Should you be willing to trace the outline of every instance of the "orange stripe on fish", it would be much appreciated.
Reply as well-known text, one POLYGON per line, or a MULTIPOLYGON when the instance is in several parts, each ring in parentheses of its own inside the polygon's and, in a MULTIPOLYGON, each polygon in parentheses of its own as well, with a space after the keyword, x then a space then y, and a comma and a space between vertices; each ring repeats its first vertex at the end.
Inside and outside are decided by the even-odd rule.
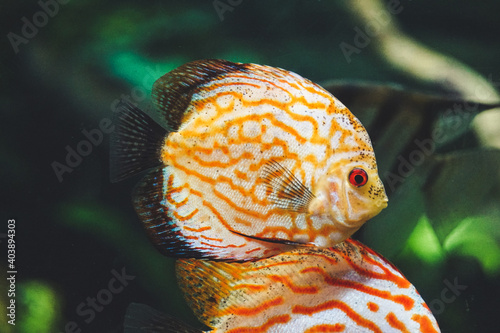
POLYGON ((244 289, 249 292, 262 291, 267 289, 267 286, 259 285, 243 284, 239 284, 234 286, 234 289, 244 289))
POLYGON ((232 307, 228 309, 226 313, 222 312, 221 315, 225 315, 225 314, 229 315, 250 316, 254 316, 268 310, 273 307, 284 304, 284 298, 279 296, 269 300, 267 300, 261 303, 257 306, 252 308, 250 307, 232 307))
POLYGON ((223 240, 219 238, 212 238, 202 235, 201 234, 201 238, 208 240, 210 240, 218 242, 223 242, 223 240))
POLYGON ((279 315, 269 318, 263 325, 256 327, 238 327, 238 328, 227 331, 227 333, 263 333, 268 332, 268 329, 275 325, 281 324, 285 324, 290 321, 290 316, 288 315, 279 315))
POLYGON ((332 300, 313 306, 307 306, 297 305, 292 308, 292 313, 298 314, 302 314, 306 315, 311 316, 318 313, 323 313, 329 310, 339 309, 348 317, 359 327, 364 327, 376 333, 383 333, 379 327, 372 321, 367 319, 355 311, 348 305, 344 302, 332 300))
POLYGON ((415 321, 420 324, 419 331, 419 332, 424 333, 438 333, 439 331, 436 327, 435 323, 435 319, 431 316, 423 314, 422 315, 418 314, 414 314, 411 319, 415 321))
POLYGON ((326 324, 320 324, 322 325, 317 325, 310 328, 303 332, 306 333, 325 333, 344 332, 345 330, 345 325, 339 324, 332 325, 326 324))
POLYGON ((398 319, 396 315, 392 312, 389 312, 387 316, 386 315, 386 320, 389 324, 392 327, 397 329, 403 333, 411 333, 406 327, 404 323, 399 320, 398 319))
POLYGON ((368 302, 367 305, 368 309, 373 312, 377 312, 379 310, 379 306, 377 304, 370 302, 368 302))
POLYGON ((261 250, 261 248, 255 248, 253 249, 252 249, 248 251, 244 252, 247 254, 251 254, 253 252, 261 250))
POLYGON ((197 232, 202 232, 208 230, 209 230, 212 228, 209 226, 204 227, 200 228, 196 228, 198 229, 191 228, 187 226, 183 226, 184 229, 188 231, 197 232))
MULTIPOLYGON (((401 288, 407 288, 411 286, 410 282, 403 277, 399 272, 397 268, 389 262, 390 268, 386 267, 386 265, 377 260, 370 257, 365 257, 366 263, 370 264, 379 268, 383 273, 376 271, 372 269, 371 270, 356 264, 351 258, 352 254, 337 250, 334 250, 338 253, 343 256, 345 260, 349 263, 352 268, 360 274, 370 276, 379 279, 385 279, 392 282, 396 284, 401 288), (396 271, 399 274, 395 274, 396 271)), ((366 251, 371 253, 375 258, 381 256, 371 249, 365 248, 366 251)), ((358 242, 351 239, 350 242, 358 242)))
POLYGON ((319 289, 315 286, 301 286, 294 284, 292 279, 288 277, 284 276, 269 275, 269 279, 272 281, 276 283, 281 283, 293 291, 294 293, 299 294, 313 294, 318 293, 319 289))
POLYGON ((410 297, 403 295, 393 295, 387 291, 381 290, 374 288, 369 287, 362 283, 333 277, 330 277, 322 268, 316 267, 312 267, 301 270, 301 273, 305 273, 314 272, 319 274, 323 276, 325 282, 333 286, 340 286, 343 288, 350 288, 355 289, 363 293, 390 300, 394 302, 402 305, 406 311, 410 310, 413 306, 414 302, 410 297))

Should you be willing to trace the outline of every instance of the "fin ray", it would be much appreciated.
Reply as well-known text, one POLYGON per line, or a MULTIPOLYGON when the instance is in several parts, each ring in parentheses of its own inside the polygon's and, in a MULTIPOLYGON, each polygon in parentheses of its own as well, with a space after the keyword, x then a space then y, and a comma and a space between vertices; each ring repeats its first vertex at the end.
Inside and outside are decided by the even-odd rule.
POLYGON ((203 331, 191 327, 179 321, 173 317, 162 313, 155 309, 146 305, 137 303, 131 303, 127 309, 124 324, 124 333, 202 333, 203 331))
POLYGON ((230 295, 234 292, 234 287, 242 273, 241 269, 249 266, 236 263, 231 263, 190 259, 181 259, 176 262, 176 274, 178 278, 178 284, 181 289, 188 304, 193 311, 196 317, 204 324, 212 328, 216 328, 220 323, 218 316, 220 311, 220 304, 225 299, 225 307, 230 308, 236 304, 230 295))
POLYGON ((275 160, 272 160, 265 165, 263 178, 266 185, 269 198, 277 207, 290 211, 299 212, 306 212, 311 201, 316 196, 288 169, 275 160))
POLYGON ((122 101, 122 106, 117 118, 117 123, 114 131, 111 137, 110 162, 110 174, 111 182, 118 182, 150 168, 160 165, 159 153, 162 143, 167 131, 141 110, 127 101, 122 101))
POLYGON ((192 97, 200 86, 208 82, 221 75, 232 72, 245 70, 245 64, 240 64, 218 59, 210 59, 194 61, 183 65, 169 72, 161 77, 154 83, 152 93, 154 102, 160 114, 161 118, 165 120, 169 127, 175 131, 179 128, 188 108, 191 103, 192 97))

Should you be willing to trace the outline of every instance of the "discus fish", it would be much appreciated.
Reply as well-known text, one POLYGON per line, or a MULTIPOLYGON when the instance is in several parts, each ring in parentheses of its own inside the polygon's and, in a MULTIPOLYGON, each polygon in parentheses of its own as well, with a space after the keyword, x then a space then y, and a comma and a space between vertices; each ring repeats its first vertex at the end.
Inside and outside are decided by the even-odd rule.
POLYGON ((387 206, 387 196, 377 172, 376 160, 368 134, 361 124, 342 103, 321 87, 289 71, 262 65, 235 63, 222 60, 202 60, 186 64, 164 75, 153 85, 153 97, 162 125, 129 103, 120 115, 112 145, 112 181, 118 181, 141 171, 154 167, 139 184, 134 195, 135 208, 155 246, 164 254, 170 256, 242 261, 271 256, 288 250, 297 245, 311 245, 325 248, 339 243, 354 233, 365 222, 387 206))
MULTIPOLYGON (((179 282, 189 304, 198 318, 214 332, 221 333, 276 332, 385 332, 416 332, 435 333, 440 331, 435 318, 415 288, 391 263, 375 252, 357 241, 349 239, 331 249, 302 248, 253 262, 233 263, 192 259, 179 259, 176 268, 179 282)), ((188 327, 144 305, 135 304, 129 307, 125 323, 126 332, 201 332, 201 330, 188 327)))

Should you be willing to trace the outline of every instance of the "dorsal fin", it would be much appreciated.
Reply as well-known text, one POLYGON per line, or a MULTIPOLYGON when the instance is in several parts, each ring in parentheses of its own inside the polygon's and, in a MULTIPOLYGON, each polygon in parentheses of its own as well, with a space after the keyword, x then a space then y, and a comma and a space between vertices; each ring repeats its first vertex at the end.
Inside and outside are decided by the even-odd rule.
POLYGON ((165 120, 173 131, 176 131, 180 126, 190 103, 193 95, 201 85, 221 75, 232 72, 245 70, 246 64, 235 63, 223 60, 210 59, 190 62, 179 67, 162 76, 154 83, 152 93, 154 103, 161 115, 165 120))
POLYGON ((120 111, 116 119, 115 129, 111 136, 110 145, 110 174, 111 182, 117 182, 143 171, 161 164, 160 155, 161 145, 166 135, 167 131, 141 110, 126 100, 123 100, 120 105, 120 111))

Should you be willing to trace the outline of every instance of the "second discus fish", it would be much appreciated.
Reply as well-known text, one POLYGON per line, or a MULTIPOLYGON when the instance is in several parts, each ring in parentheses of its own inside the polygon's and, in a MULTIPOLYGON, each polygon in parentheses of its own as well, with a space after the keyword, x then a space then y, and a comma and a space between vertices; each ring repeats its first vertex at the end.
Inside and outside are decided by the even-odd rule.
POLYGON ((266 257, 288 250, 295 245, 334 246, 353 234, 360 226, 387 206, 387 196, 377 172, 376 160, 368 134, 362 125, 345 106, 323 88, 292 72, 263 65, 234 63, 222 60, 202 60, 186 64, 168 73, 156 81, 153 88, 153 99, 157 108, 160 125, 136 107, 127 104, 120 115, 112 146, 112 181, 118 181, 146 169, 153 168, 137 187, 134 196, 135 207, 152 241, 161 252, 169 256, 243 261, 266 257))
MULTIPOLYGON (((194 259, 179 259, 176 268, 178 281, 188 303, 198 319, 210 328, 205 333, 323 333, 331 332, 358 333, 440 333, 439 327, 429 308, 413 285, 388 261, 380 255, 359 242, 348 239, 342 243, 330 249, 302 248, 253 262, 233 263, 194 259)), ((128 307, 124 333, 149 332, 204 333, 199 329, 194 329, 171 317, 144 305, 135 303, 128 307)))

